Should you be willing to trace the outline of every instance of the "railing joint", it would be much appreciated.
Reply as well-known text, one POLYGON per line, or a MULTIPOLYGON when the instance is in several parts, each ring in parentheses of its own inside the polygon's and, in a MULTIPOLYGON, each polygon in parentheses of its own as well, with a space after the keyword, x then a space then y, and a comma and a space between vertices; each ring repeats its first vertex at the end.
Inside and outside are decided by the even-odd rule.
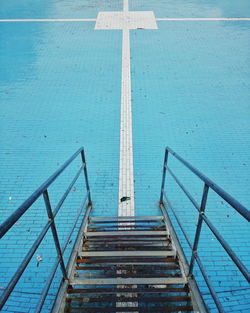
POLYGON ((187 281, 188 279, 189 281, 194 279, 194 277, 193 273, 189 273, 187 277, 187 281))
POLYGON ((197 256, 197 250, 193 250, 193 255, 196 256, 197 256))

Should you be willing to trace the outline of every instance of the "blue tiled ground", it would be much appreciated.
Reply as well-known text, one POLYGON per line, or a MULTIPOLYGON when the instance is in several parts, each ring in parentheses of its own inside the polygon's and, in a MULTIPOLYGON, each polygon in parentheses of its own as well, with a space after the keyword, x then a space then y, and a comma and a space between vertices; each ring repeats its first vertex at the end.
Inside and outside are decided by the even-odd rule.
POLYGON ((97 184, 96 191, 102 199, 102 208, 115 207, 111 202, 117 203, 118 175, 120 96, 121 37, 120 32, 92 32, 94 23, 32 23, 32 28, 26 23, 16 24, 1 23, 2 36, 1 57, 2 62, 1 89, 2 94, 1 109, 1 128, 2 158, 1 169, 3 173, 2 185, 4 194, 2 207, 11 207, 7 210, 2 208, 2 214, 6 216, 41 183, 81 145, 85 145, 90 174, 90 178, 99 175, 93 183, 97 184), (111 53, 115 53, 113 58, 108 57, 111 53), (101 194, 110 196, 104 198, 101 194), (15 188, 22 189, 21 193, 15 188), (8 200, 11 195, 12 201, 8 200))
MULTIPOLYGON (((0 57, 1 61, 0 84, 1 104, 0 121, 1 139, 0 166, 1 176, 0 220, 2 221, 81 145, 85 146, 94 205, 93 215, 117 215, 118 188, 121 63, 121 31, 93 31, 94 22, 82 23, 49 23, 0 23, 0 57)), ((249 98, 250 72, 249 67, 250 21, 204 22, 163 22, 158 22, 159 29, 152 31, 131 31, 131 52, 134 154, 136 210, 136 215, 157 214, 164 145, 169 145, 248 207, 250 203, 249 191, 249 98)), ((204 227, 200 251, 209 274, 228 312, 249 312, 249 288, 217 244, 212 234, 204 227)), ((99 11, 114 11, 122 9, 122 2, 112 1, 44 1, 32 2, 11 0, 0 2, 1 18, 95 18, 99 11)), ((139 1, 130 1, 130 10, 154 10, 156 17, 250 17, 249 2, 243 0, 232 3, 227 1, 167 1, 139 1)), ((0 290, 5 286, 36 235, 46 220, 43 204, 40 200, 20 221, 1 243, 0 290)), ((37 297, 40 292, 49 267, 56 255, 49 234, 38 252, 44 260, 37 266, 35 257, 5 308, 6 312, 33 312, 37 297)), ((208 215, 220 230, 246 265, 250 268, 249 239, 249 227, 240 217, 211 193, 209 197, 208 215)), ((192 239, 197 215, 182 195, 177 195, 171 180, 167 178, 167 187, 177 211, 192 239)), ((68 227, 81 200, 83 184, 79 181, 57 219, 68 227)), ((73 172, 71 168, 50 190, 52 203, 56 203, 73 172)), ((191 175, 177 167, 178 172, 199 201, 202 187, 191 175)), ((44 310, 48 312, 50 302, 55 292, 54 284, 44 310)), ((61 242, 66 237, 66 230, 64 225, 59 231, 61 242)), ((207 295, 207 290, 202 280, 197 275, 203 292, 207 295)), ((211 311, 215 311, 212 300, 206 295, 211 311)), ((73 164, 73 169, 79 166, 79 160, 73 164)))
POLYGON ((15 0, 11 0, 7 1, 2 1, 0 6, 1 16, 0 18, 9 19, 36 18, 40 19, 47 18, 96 18, 99 11, 118 11, 122 10, 122 0, 113 1, 111 0, 104 1, 100 0, 84 0, 82 1, 78 0, 74 1, 66 0, 56 0, 52 1, 48 0, 39 0, 35 3, 31 0, 25 0, 21 1, 15 0))
POLYGON ((154 11, 157 18, 173 18, 188 17, 186 18, 195 17, 249 17, 250 9, 250 4, 248 0, 229 1, 225 0, 212 0, 208 1, 202 0, 170 0, 166 2, 165 0, 134 0, 130 2, 130 10, 133 11, 142 10, 140 11, 147 10, 154 11))
POLYGON ((160 181, 158 173, 163 161, 163 151, 166 143, 223 187, 245 205, 249 206, 249 178, 247 174, 249 170, 249 83, 250 71, 247 65, 249 56, 248 52, 250 44, 249 37, 250 30, 248 22, 158 22, 159 27, 158 31, 147 31, 147 40, 144 31, 132 31, 132 74, 133 96, 135 166, 136 176, 143 181, 137 184, 137 197, 139 204, 145 199, 144 205, 149 209, 152 202, 158 194, 160 181), (142 194, 146 188, 150 188, 152 193, 142 194), (152 55, 157 55, 156 61, 152 62, 152 55), (151 164, 151 160, 158 161, 151 164), (142 135, 147 131, 147 136, 142 135), (158 184, 153 183, 157 180, 158 184))

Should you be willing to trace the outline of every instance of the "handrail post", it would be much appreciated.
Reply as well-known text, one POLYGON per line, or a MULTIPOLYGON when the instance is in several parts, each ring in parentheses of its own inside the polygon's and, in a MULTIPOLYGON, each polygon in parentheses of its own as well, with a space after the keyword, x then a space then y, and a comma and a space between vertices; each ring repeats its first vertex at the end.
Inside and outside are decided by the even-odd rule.
POLYGON ((208 192, 209 190, 209 186, 205 183, 204 185, 202 199, 200 208, 199 212, 199 216, 197 225, 196 230, 194 242, 192 250, 192 254, 189 267, 189 271, 188 275, 189 277, 192 276, 195 259, 195 258, 197 254, 197 250, 199 242, 202 225, 203 219, 202 215, 204 214, 205 209, 207 201, 208 192))
POLYGON ((165 153, 163 166, 163 170, 162 181, 161 188, 160 199, 159 203, 162 204, 163 204, 163 198, 165 183, 166 175, 167 167, 168 155, 168 151, 169 150, 165 149, 165 153))
POLYGON ((86 163, 84 149, 81 150, 81 154, 82 162, 84 167, 83 170, 84 170, 84 174, 86 186, 87 191, 88 195, 88 199, 89 203, 87 204, 91 205, 92 203, 90 191, 88 176, 86 163))
POLYGON ((47 210, 47 214, 52 223, 51 224, 51 228, 53 237, 57 252, 61 268, 62 273, 65 280, 67 280, 68 279, 66 269, 64 262, 62 253, 61 249, 57 232, 54 220, 54 216, 52 211, 48 193, 48 192, 47 188, 43 193, 43 196, 45 204, 47 210))

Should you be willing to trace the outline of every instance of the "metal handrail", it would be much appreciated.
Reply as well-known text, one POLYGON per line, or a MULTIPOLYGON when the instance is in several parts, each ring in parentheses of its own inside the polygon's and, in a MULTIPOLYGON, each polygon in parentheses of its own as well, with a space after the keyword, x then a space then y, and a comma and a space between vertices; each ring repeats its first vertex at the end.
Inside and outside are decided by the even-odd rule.
POLYGON ((222 246, 236 266, 237 266, 247 281, 250 282, 250 273, 244 265, 239 259, 212 223, 205 214, 208 193, 210 188, 228 203, 248 221, 250 221, 250 211, 220 187, 181 157, 170 148, 166 147, 164 158, 162 181, 160 197, 160 205, 161 209, 166 210, 166 207, 163 198, 165 199, 167 205, 172 211, 179 226, 185 237, 192 252, 190 263, 188 264, 189 270, 188 276, 192 277, 193 269, 195 261, 196 261, 204 278, 213 299, 219 311, 220 312, 224 312, 222 305, 210 281, 207 276, 201 261, 197 253, 203 220, 213 233, 218 241, 222 246), (199 213, 198 222, 196 228, 195 236, 193 246, 185 231, 166 194, 165 189, 165 183, 167 170, 178 185, 199 213), (201 203, 197 203, 190 193, 173 172, 167 165, 169 152, 186 167, 204 182, 204 185, 201 203))
POLYGON ((197 176, 207 185, 226 201, 229 204, 236 210, 246 219, 250 222, 250 211, 244 206, 235 199, 229 194, 210 179, 207 177, 197 169, 195 168, 170 148, 166 146, 166 151, 165 153, 169 152, 170 153, 183 164, 189 169, 197 176))
POLYGON ((0 311, 8 299, 10 295, 36 251, 49 229, 53 230, 52 231, 54 241, 57 252, 57 260, 54 265, 45 286, 44 291, 38 304, 37 312, 41 311, 46 296, 45 292, 49 287, 54 277, 58 265, 60 264, 62 273, 64 279, 68 279, 67 267, 65 264, 63 257, 64 252, 73 232, 73 230, 79 219, 84 207, 91 208, 87 211, 90 212, 92 205, 85 156, 83 147, 81 147, 47 180, 26 200, 23 203, 0 227, 0 238, 2 238, 21 217, 34 203, 40 196, 43 196, 48 217, 48 221, 39 234, 9 283, 0 298, 0 311), (80 209, 77 214, 72 227, 62 248, 58 238, 57 229, 55 223, 55 218, 73 186, 79 177, 82 171, 84 175, 87 194, 80 209), (67 167, 75 160, 78 155, 81 155, 82 165, 72 180, 53 211, 52 210, 48 192, 48 188, 67 167))
MULTIPOLYGON (((43 289, 40 299, 38 303, 35 311, 36 313, 40 312, 43 306, 45 299, 46 301, 47 294, 51 285, 53 279, 57 269, 60 261, 61 260, 57 259, 56 260, 53 266, 50 274, 43 289)), ((87 199, 87 195, 84 199, 75 219, 73 225, 72 225, 67 237, 62 246, 62 254, 64 254, 73 232, 75 229, 77 223, 81 214, 82 214, 83 208, 85 207, 87 199)), ((67 271, 66 271, 67 273, 69 272, 67 271)))

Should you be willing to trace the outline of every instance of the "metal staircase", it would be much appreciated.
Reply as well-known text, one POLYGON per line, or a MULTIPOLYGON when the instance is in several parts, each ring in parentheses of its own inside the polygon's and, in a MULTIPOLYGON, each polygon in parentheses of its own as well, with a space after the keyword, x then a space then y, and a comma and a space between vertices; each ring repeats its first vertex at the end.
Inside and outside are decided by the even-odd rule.
POLYGON ((188 282, 182 269, 181 263, 165 222, 163 216, 145 217, 122 217, 90 218, 79 249, 59 312, 187 312, 194 311, 188 282))

